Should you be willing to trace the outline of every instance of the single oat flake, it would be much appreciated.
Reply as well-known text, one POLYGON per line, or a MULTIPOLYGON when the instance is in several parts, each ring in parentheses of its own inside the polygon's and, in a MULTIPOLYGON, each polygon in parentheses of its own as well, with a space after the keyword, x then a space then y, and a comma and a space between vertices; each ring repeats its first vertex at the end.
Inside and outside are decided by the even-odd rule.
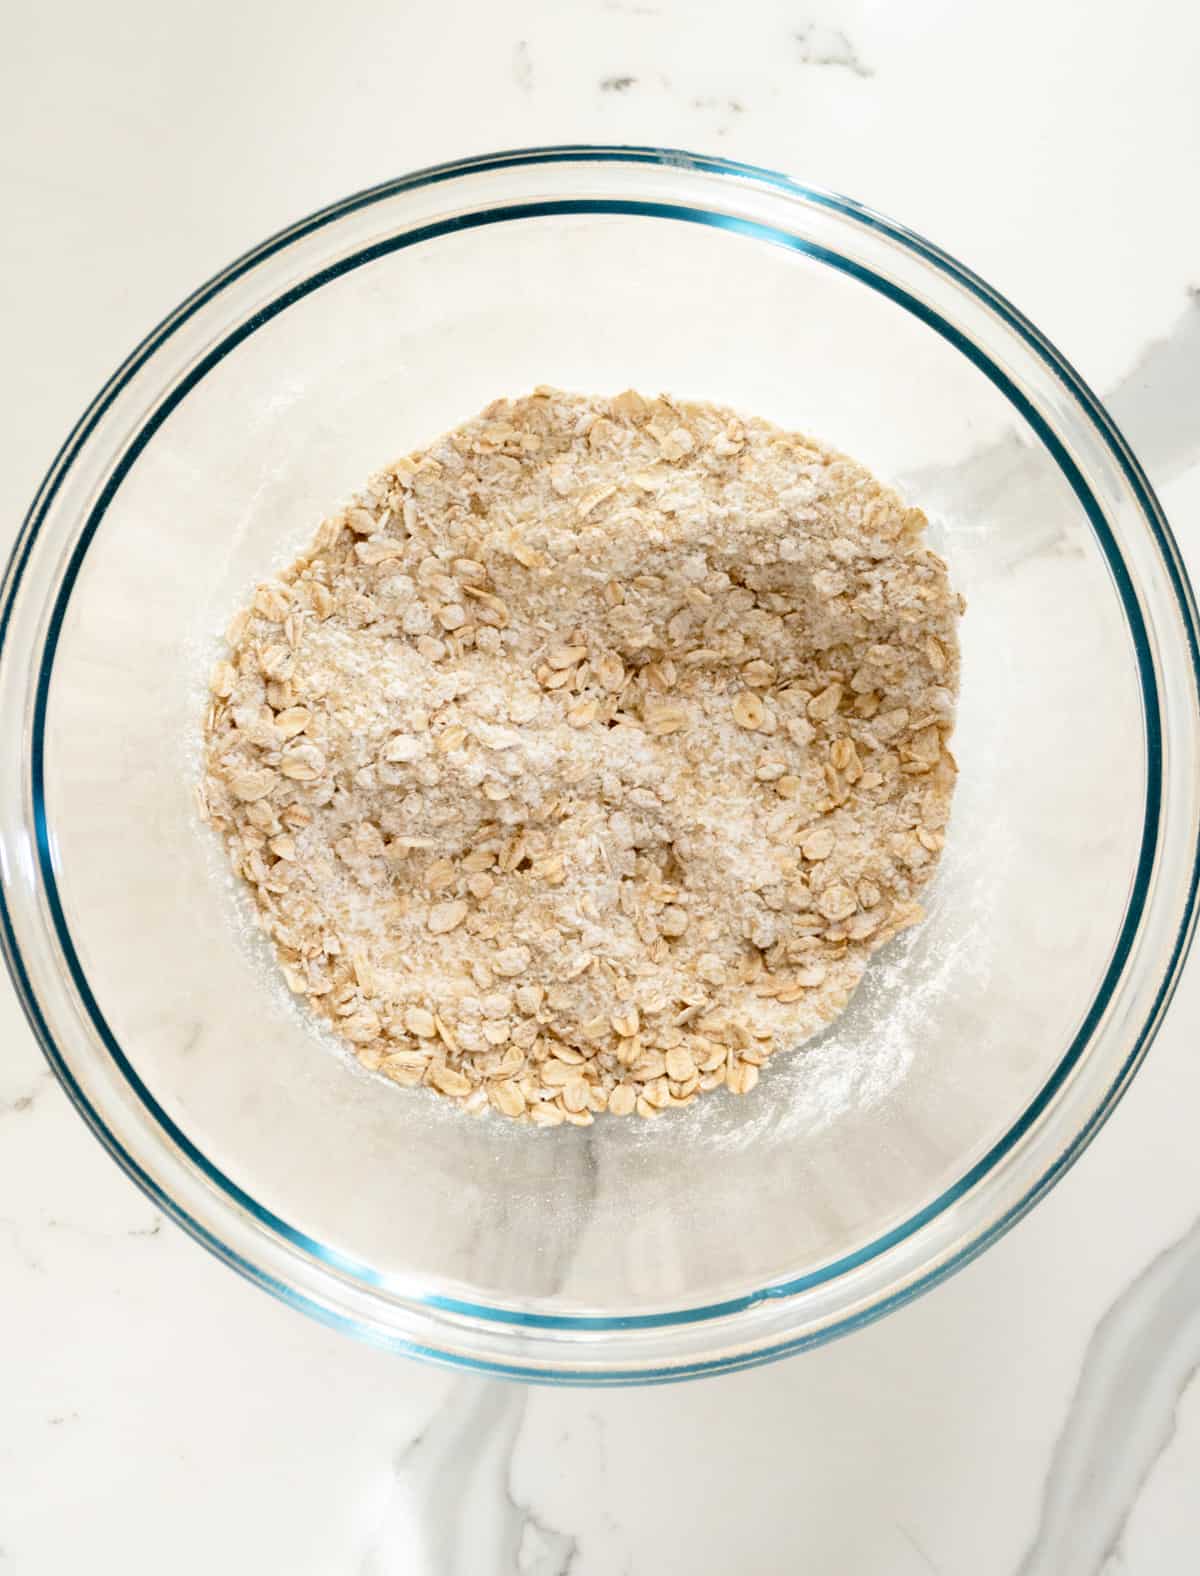
POLYGON ((957 770, 948 746, 959 679, 958 599, 924 537, 926 519, 843 454, 723 408, 628 392, 607 400, 540 388, 531 397, 493 403, 477 418, 388 468, 320 528, 310 549, 235 616, 210 684, 201 804, 253 892, 287 982, 373 1072, 534 1126, 589 1125, 598 1112, 652 1117, 720 1087, 746 1095, 773 1052, 796 1047, 845 1008, 872 952, 923 914, 915 898, 939 859, 957 770))

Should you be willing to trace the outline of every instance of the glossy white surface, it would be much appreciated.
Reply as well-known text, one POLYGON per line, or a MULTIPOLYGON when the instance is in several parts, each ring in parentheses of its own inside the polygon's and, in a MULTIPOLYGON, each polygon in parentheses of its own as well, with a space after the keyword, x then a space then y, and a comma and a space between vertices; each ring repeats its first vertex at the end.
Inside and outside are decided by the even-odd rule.
MULTIPOLYGON (((618 1393, 534 1391, 420 1367, 335 1337, 240 1282, 165 1222, 98 1149, 46 1072, 6 985, 0 1003, 0 1573, 265 1571, 420 1576, 647 1576, 663 1572, 853 1572, 857 1576, 1176 1576, 1199 1563, 1200 1182, 1193 1129, 1200 1104, 1200 959, 1194 959, 1150 1059, 1097 1142, 1043 1206, 984 1258, 924 1300, 849 1340, 769 1369, 680 1388, 618 1393)), ((1136 22, 1114 4, 784 4, 622 0, 548 4, 351 5, 307 14, 281 3, 84 6, 76 0, 10 22, 0 72, 7 132, 0 167, 8 215, 0 311, 9 367, 0 530, 11 532, 62 435, 125 350, 199 280, 274 228, 338 195, 424 163, 487 148, 563 140, 658 141, 774 165, 853 194, 923 230, 1009 294, 1113 403, 1200 574, 1200 209, 1186 194, 1200 158, 1194 79, 1200 22, 1186 7, 1153 0, 1136 22)))

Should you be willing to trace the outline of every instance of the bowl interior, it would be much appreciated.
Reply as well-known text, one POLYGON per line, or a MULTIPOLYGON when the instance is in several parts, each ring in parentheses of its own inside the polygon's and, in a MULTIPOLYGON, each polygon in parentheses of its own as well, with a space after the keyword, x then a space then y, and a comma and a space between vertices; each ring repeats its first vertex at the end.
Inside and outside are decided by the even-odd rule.
POLYGON ((757 233, 632 210, 527 216, 463 227, 340 265, 231 343, 213 341, 193 383, 149 433, 114 492, 96 497, 97 523, 70 590, 46 679, 44 811, 64 931, 106 1030, 130 1066, 130 1094, 176 1125, 227 1183, 359 1273, 499 1307, 626 1314, 705 1306, 845 1261, 946 1197, 1005 1137, 1105 1007, 1102 985, 1122 928, 1142 845, 1147 774, 1141 689, 1126 609, 1100 539, 1055 458, 977 363, 879 283, 757 233), (229 614, 258 579, 290 560, 325 513, 380 465, 503 395, 543 383, 603 393, 631 386, 732 404, 850 452, 924 508, 968 608, 962 626, 964 679, 955 749, 962 769, 948 844, 925 924, 878 955, 850 1009, 817 1041, 773 1061, 751 1098, 709 1097, 668 1119, 539 1132, 460 1113, 361 1074, 290 999, 215 841, 191 811, 205 679, 229 614))

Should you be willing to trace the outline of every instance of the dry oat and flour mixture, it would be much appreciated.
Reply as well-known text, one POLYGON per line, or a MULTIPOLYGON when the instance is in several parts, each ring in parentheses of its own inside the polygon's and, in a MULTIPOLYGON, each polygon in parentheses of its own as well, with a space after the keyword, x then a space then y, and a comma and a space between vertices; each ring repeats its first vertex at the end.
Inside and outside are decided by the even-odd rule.
POLYGON ((651 1116, 719 1086, 745 1094, 773 1051, 800 1043, 844 1008, 874 948, 922 915, 915 898, 939 859, 956 773, 948 747, 958 679, 957 598, 923 536, 925 519, 846 457, 723 408, 624 394, 608 401, 539 388, 531 398, 493 403, 481 416, 382 472, 354 502, 322 525, 310 549, 235 617, 211 683, 201 804, 254 893, 286 978, 373 1071, 541 1125, 589 1124, 598 1111, 651 1116))

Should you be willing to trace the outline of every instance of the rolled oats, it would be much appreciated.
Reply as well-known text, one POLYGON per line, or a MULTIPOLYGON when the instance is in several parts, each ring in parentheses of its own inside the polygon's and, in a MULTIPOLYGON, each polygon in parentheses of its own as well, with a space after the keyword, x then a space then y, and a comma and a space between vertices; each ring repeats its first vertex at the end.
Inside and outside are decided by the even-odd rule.
POLYGON ((597 1112, 651 1117, 720 1087, 747 1095, 773 1050, 797 1045, 843 1009, 874 949, 922 915, 915 898, 942 850, 956 771, 948 746, 958 679, 957 598, 923 536, 924 518, 841 454, 720 408, 628 393, 607 401, 545 390, 506 402, 387 469, 322 526, 307 554, 255 593, 227 628, 228 654, 211 670, 200 812, 227 840, 235 868, 252 887, 286 979, 372 1071, 535 1126, 588 1125, 597 1112))

